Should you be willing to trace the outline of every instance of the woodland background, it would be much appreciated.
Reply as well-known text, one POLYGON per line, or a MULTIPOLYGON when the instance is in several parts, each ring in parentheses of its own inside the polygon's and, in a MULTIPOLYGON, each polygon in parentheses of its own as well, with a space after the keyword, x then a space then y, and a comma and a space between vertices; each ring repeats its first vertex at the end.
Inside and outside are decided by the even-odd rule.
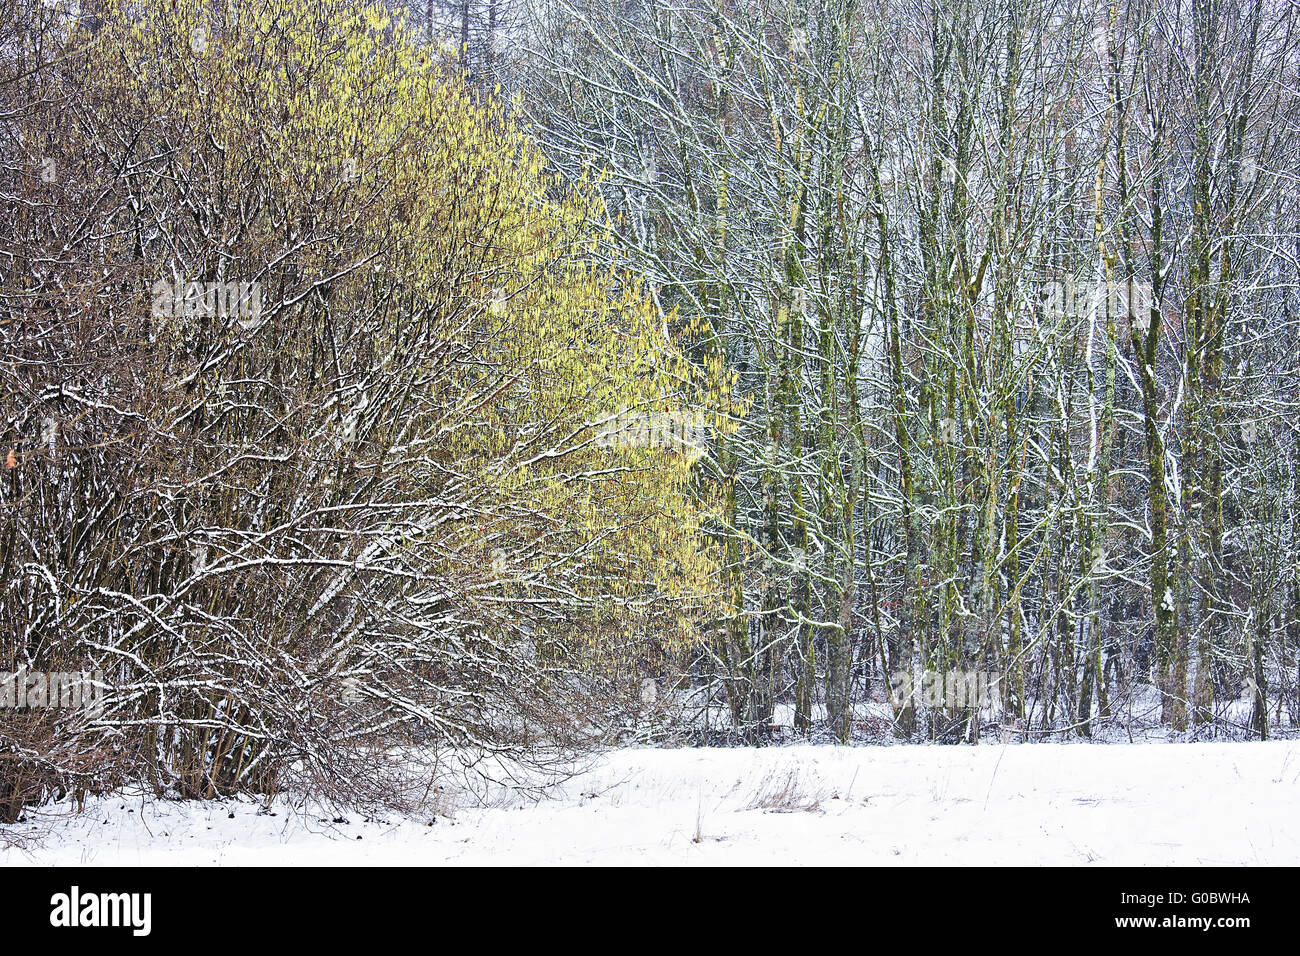
POLYGON ((533 0, 386 5, 276 0, 53 4, 0 0, 0 271, 0 580, 0 670, 96 671, 108 688, 103 713, 36 707, 0 714, 0 817, 39 800, 139 782, 176 797, 307 788, 357 802, 410 803, 448 760, 486 774, 560 761, 599 742, 929 741, 1289 735, 1300 718, 1300 548, 1297 544, 1297 409, 1300 398, 1300 82, 1295 5, 1279 0, 836 0, 777 3, 533 0), (901 674, 949 688, 996 674, 990 699, 891 694, 901 674), (256 282, 257 315, 224 315, 203 290, 256 282), (196 290, 182 308, 158 309, 159 287, 196 290), (655 440, 689 421, 697 441, 655 440))

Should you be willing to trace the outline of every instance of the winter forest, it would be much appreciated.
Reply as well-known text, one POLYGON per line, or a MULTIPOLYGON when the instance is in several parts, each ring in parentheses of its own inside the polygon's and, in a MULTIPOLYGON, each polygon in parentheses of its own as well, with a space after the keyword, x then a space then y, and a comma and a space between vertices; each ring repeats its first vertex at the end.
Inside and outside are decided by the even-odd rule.
POLYGON ((304 792, 356 807, 417 807, 444 773, 533 782, 598 748, 1025 744, 1238 741, 1295 737, 1300 700, 1300 7, 1280 0, 0 0, 0 823, 17 822, 29 808, 133 788, 180 800, 304 792))

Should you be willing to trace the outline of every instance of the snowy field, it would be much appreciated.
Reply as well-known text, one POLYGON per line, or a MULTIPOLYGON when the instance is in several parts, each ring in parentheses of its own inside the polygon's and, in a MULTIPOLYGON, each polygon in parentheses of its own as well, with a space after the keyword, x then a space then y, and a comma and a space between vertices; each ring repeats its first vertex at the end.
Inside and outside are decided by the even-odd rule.
POLYGON ((75 817, 56 807, 32 823, 5 828, 3 836, 27 844, 0 850, 0 864, 118 865, 293 864, 318 865, 558 864, 926 864, 1257 865, 1300 864, 1300 741, 1203 744, 822 747, 613 751, 542 802, 504 791, 490 795, 486 805, 451 808, 435 818, 366 820, 354 814, 341 818, 243 801, 173 804, 118 799, 97 802, 75 817))

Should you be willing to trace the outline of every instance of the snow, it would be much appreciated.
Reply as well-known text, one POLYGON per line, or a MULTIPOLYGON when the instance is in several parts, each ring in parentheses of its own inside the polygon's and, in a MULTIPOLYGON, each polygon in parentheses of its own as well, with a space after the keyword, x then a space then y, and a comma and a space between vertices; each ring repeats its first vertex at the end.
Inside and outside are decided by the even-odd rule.
POLYGON ((441 810, 436 817, 379 819, 295 810, 282 800, 268 810, 250 801, 168 803, 120 798, 93 803, 79 816, 58 805, 27 824, 0 828, 0 841, 26 838, 27 845, 0 849, 0 864, 131 865, 728 864, 916 864, 1271 865, 1300 863, 1300 744, 1293 740, 1266 743, 1089 745, 1071 744, 858 747, 796 746, 755 749, 623 749, 602 754, 591 769, 540 801, 515 791, 490 791, 478 805, 441 810))

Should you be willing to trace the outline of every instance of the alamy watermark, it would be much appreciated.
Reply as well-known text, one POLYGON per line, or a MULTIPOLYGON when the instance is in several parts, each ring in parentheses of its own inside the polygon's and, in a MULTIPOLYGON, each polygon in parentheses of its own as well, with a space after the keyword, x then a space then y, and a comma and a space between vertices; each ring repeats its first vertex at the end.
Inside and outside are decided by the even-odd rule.
POLYGON ((50 897, 51 912, 49 918, 50 925, 55 928, 104 927, 122 927, 131 929, 134 937, 150 936, 152 897, 150 892, 113 893, 109 892, 82 892, 79 886, 73 884, 67 892, 56 893, 50 897))
POLYGON ((259 322, 262 310, 260 282, 171 282, 160 280, 153 284, 151 313, 155 319, 182 317, 216 317, 237 319, 245 328, 254 328, 259 322))
POLYGON ((990 705, 1001 682, 1000 673, 978 670, 954 670, 943 673, 928 669, 918 677, 909 671, 900 671, 890 676, 890 701, 898 708, 910 702, 934 707, 963 708, 981 708, 990 705))
POLYGON ((1103 315, 1129 319, 1135 326, 1142 327, 1148 322, 1153 301, 1150 283, 1135 279, 1090 281, 1068 277, 1062 281, 1055 281, 1048 284, 1044 307, 1048 316, 1058 318, 1090 318, 1103 315))
POLYGON ((104 698, 103 672, 67 671, 49 672, 23 669, 10 672, 0 672, 0 710, 59 708, 97 712, 101 710, 104 698))
POLYGON ((702 455, 707 437, 707 429, 702 412, 620 412, 608 422, 602 425, 595 438, 596 444, 602 447, 637 447, 675 449, 702 455))

